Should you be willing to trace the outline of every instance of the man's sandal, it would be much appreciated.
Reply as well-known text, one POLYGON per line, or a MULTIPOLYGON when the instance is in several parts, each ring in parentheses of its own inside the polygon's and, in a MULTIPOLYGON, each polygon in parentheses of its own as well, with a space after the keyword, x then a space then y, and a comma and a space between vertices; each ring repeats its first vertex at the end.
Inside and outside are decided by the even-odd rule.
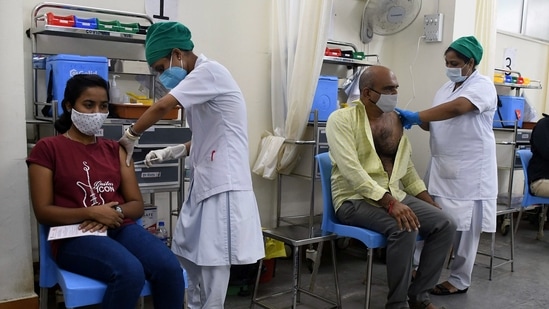
POLYGON ((431 294, 436 295, 442 296, 446 295, 463 294, 467 292, 468 290, 468 288, 463 289, 461 290, 456 288, 456 290, 455 291, 451 291, 442 283, 438 284, 430 291, 431 294))
MULTIPOLYGON (((432 304, 430 300, 425 300, 423 301, 408 301, 409 307, 411 309, 427 309, 432 304)), ((433 305, 432 307, 440 309, 445 309, 445 307, 437 307, 433 305)))

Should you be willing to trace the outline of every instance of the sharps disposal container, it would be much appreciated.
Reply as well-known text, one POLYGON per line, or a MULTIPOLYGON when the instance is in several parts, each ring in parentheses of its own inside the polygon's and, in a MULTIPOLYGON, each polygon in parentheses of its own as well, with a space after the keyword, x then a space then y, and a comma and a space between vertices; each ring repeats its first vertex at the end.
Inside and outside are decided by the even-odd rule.
POLYGON ((338 108, 337 100, 338 92, 338 80, 336 76, 320 76, 317 85, 316 91, 313 100, 309 121, 314 121, 314 114, 312 113, 315 109, 318 110, 318 121, 323 122, 327 121, 330 114, 338 108))
MULTIPOLYGON (((46 61, 46 85, 48 93, 48 99, 57 100, 58 104, 57 105, 58 115, 62 115, 62 102, 67 81, 73 76, 77 74, 96 74, 108 81, 108 60, 106 57, 96 56, 84 56, 68 54, 60 54, 48 57, 46 61)), ((47 110, 48 116, 52 115, 51 110, 47 110)))
POLYGON ((524 111, 524 98, 516 96, 509 96, 499 95, 498 107, 494 115, 493 127, 498 128, 513 128, 515 120, 517 121, 517 127, 520 128, 522 127, 524 111))

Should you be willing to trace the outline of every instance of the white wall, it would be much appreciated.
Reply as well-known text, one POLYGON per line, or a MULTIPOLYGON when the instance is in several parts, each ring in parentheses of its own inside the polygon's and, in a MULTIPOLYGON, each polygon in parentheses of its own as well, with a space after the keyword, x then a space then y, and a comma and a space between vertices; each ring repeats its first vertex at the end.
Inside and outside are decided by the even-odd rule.
POLYGON ((23 61, 23 42, 24 38, 23 23, 21 19, 22 6, 19 1, 1 1, 0 10, 5 14, 0 20, 0 36, 5 42, 1 48, 0 66, 4 73, 0 79, 0 92, 3 96, 1 105, 5 112, 0 113, 0 155, 2 159, 0 163, 0 195, 2 199, 0 206, 0 232, 2 236, 0 242, 0 303, 4 300, 34 297, 31 251, 30 209, 28 201, 27 176, 25 160, 26 155, 24 78, 23 61))

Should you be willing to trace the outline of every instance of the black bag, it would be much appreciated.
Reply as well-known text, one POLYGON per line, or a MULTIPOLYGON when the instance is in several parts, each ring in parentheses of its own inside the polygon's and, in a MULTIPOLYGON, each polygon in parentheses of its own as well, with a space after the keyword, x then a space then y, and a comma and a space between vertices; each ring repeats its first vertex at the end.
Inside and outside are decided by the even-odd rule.
POLYGON ((259 266, 259 262, 253 264, 237 265, 232 265, 230 269, 230 274, 229 285, 234 286, 250 285, 255 283, 257 272, 259 266))
POLYGON ((259 261, 253 264, 232 265, 230 269, 230 273, 229 286, 233 286, 240 287, 240 291, 238 293, 239 296, 251 296, 250 287, 254 285, 259 267, 259 261))
MULTIPOLYGON (((49 80, 47 86, 47 96, 46 103, 52 103, 53 99, 53 69, 51 69, 49 75, 49 80)), ((52 116, 52 111, 51 106, 45 105, 42 109, 41 111, 43 116, 47 117, 52 116)))

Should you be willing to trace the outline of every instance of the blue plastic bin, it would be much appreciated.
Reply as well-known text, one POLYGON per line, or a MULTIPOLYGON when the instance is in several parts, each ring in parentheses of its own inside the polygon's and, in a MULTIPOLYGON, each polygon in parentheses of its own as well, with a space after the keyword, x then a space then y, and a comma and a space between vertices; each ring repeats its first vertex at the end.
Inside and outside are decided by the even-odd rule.
POLYGON ((318 110, 318 122, 326 122, 330 114, 334 111, 338 109, 337 99, 338 93, 338 80, 336 76, 320 76, 317 85, 316 91, 313 100, 309 121, 314 121, 314 114, 312 113, 315 109, 318 110))
POLYGON ((498 107, 494 115, 493 127, 496 128, 508 127, 510 128, 514 127, 514 121, 518 119, 517 125, 518 129, 522 127, 524 111, 524 98, 515 96, 508 96, 500 95, 499 97, 502 106, 498 107))
MULTIPOLYGON (((57 110, 58 108, 58 115, 62 115, 62 102, 67 81, 73 76, 77 74, 96 74, 108 81, 108 60, 106 57, 94 56, 83 56, 68 54, 60 54, 48 57, 46 61, 46 89, 48 89, 48 83, 52 82, 52 99, 58 101, 57 110), (52 79, 50 82, 50 75, 51 74, 52 79)), ((49 111, 49 116, 51 116, 51 111, 49 111)))
POLYGON ((98 25, 98 19, 96 18, 82 18, 75 16, 75 23, 74 27, 88 29, 97 29, 98 25))

